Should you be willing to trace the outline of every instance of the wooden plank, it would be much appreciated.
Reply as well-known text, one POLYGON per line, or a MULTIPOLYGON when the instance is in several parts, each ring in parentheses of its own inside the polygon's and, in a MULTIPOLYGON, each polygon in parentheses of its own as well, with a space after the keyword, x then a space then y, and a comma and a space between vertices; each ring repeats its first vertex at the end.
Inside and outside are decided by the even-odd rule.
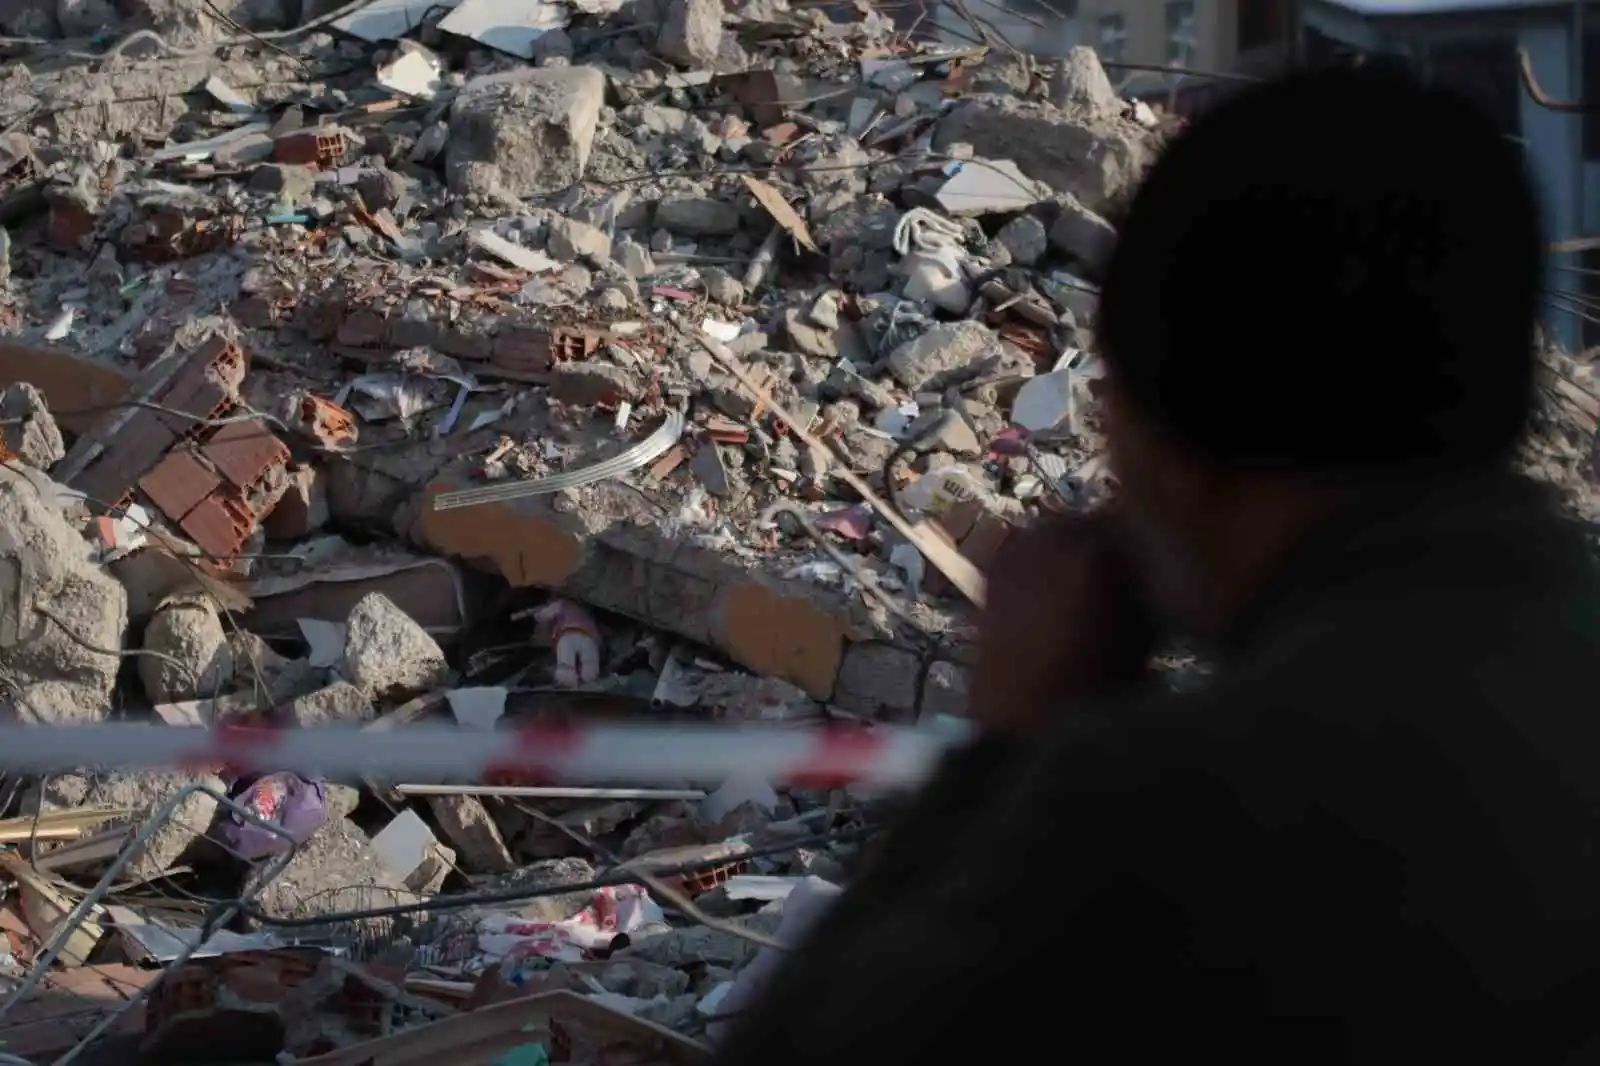
MULTIPOLYGON (((944 542, 923 522, 912 524, 903 518, 870 488, 867 482, 852 471, 841 466, 834 474, 849 485, 915 547, 958 589, 974 604, 982 607, 985 595, 985 579, 976 566, 944 542)), ((702 330, 698 335, 699 342, 759 401, 766 403, 775 415, 788 425, 795 436, 809 447, 834 454, 794 416, 785 409, 765 390, 752 381, 738 359, 727 347, 702 330)))

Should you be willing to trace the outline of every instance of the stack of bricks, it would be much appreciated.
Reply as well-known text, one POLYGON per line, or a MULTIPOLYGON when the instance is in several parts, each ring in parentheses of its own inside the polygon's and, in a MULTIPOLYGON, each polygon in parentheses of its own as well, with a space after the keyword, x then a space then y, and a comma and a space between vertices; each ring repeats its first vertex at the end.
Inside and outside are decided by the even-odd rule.
POLYGON ((240 413, 238 390, 247 369, 247 354, 233 342, 215 336, 184 358, 183 364, 149 395, 148 404, 110 418, 95 436, 102 448, 94 460, 69 481, 72 487, 86 494, 91 504, 104 511, 118 511, 134 501, 136 490, 213 560, 226 561, 236 554, 286 491, 289 450, 260 419, 240 413))

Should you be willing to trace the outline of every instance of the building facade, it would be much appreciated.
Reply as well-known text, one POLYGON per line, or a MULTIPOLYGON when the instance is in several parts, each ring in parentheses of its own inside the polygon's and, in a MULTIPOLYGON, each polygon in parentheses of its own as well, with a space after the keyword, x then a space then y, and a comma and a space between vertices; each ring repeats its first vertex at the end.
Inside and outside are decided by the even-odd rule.
POLYGON ((1079 7, 1082 41, 1095 47, 1105 62, 1160 66, 1174 66, 1207 71, 1236 72, 1280 64, 1288 55, 1292 6, 1287 0, 1082 0, 1079 7))

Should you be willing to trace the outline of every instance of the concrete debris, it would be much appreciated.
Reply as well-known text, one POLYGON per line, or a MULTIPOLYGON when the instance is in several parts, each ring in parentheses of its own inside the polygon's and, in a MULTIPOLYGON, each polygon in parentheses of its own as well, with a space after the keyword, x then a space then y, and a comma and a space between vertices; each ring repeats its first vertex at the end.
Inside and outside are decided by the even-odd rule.
POLYGON ((209 698, 232 682, 233 668, 231 648, 216 607, 208 598, 197 598, 167 603, 157 610, 145 627, 143 642, 144 654, 139 656, 139 675, 147 697, 154 704, 209 698))
POLYGON ((17 382, 0 391, 0 437, 8 454, 40 470, 47 470, 66 455, 61 433, 49 411, 44 395, 29 382, 17 382))
POLYGON ((657 50, 660 55, 684 67, 701 68, 715 64, 718 57, 723 37, 722 17, 723 5, 717 0, 665 0, 657 50))
POLYGON ((921 391, 941 375, 970 366, 986 352, 994 352, 999 342, 993 331, 978 322, 964 320, 956 323, 940 323, 892 350, 887 357, 887 367, 897 382, 914 392, 921 391))
POLYGON ((109 808, 128 812, 98 828, 153 829, 144 845, 136 847, 122 877, 127 881, 149 881, 161 877, 178 864, 209 828, 217 809, 217 795, 226 795, 227 787, 216 776, 175 773, 114 773, 103 774, 77 773, 50 778, 43 793, 43 809, 109 808), (166 809, 171 812, 155 821, 152 816, 166 809))
POLYGON ((563 191, 584 177, 605 97, 605 78, 596 68, 577 67, 518 69, 478 77, 461 88, 452 106, 446 166, 452 190, 458 193, 498 194, 519 198, 563 191))
POLYGON ((336 725, 355 726, 372 720, 376 713, 372 704, 362 690, 347 682, 337 681, 330 685, 292 700, 278 712, 292 724, 302 727, 319 727, 336 725))
POLYGON ((475 797, 466 795, 429 797, 429 805, 444 834, 455 847, 469 870, 485 873, 503 873, 515 868, 516 864, 495 823, 482 802, 475 797))
POLYGON ((367 909, 405 899, 403 878, 389 869, 377 855, 368 837, 348 817, 332 817, 274 878, 269 865, 253 866, 242 888, 245 898, 255 898, 261 914, 270 917, 312 917, 329 912, 367 909))
MULTIPOLYGON (((471 729, 632 719, 779 724, 941 721, 966 715, 976 589, 1018 525, 1107 498, 1094 319, 1119 210, 1177 122, 1167 81, 1151 76, 1146 99, 1122 99, 1090 48, 1050 61, 938 37, 913 11, 791 8, 784 0, 372 0, 17 0, 1 6, 0 163, 0 699, 11 716, 38 727, 124 718, 206 737, 221 724, 389 731, 425 719, 471 729), (249 37, 297 30, 284 54, 249 37)), ((860 851, 823 833, 881 823, 876 799, 749 778, 549 794, 544 780, 449 784, 248 774, 221 764, 100 777, 69 766, 1 793, 0 821, 53 811, 50 834, 5 837, 0 868, 0 996, 37 954, 40 887, 60 886, 65 914, 166 799, 205 782, 151 833, 102 906, 198 935, 207 898, 249 901, 213 959, 139 948, 141 981, 161 974, 129 1037, 157 1050, 261 1062, 431 1033, 509 999, 563 1004, 562 1029, 605 1015, 594 1061, 639 1061, 618 1031, 701 1056, 710 1021, 760 982, 756 945, 632 884, 593 888, 624 855, 721 918, 772 935, 797 883, 848 881, 860 851), (549 892, 490 906, 373 915, 435 894, 549 892), (315 946, 284 918, 324 919, 339 960, 315 946), (128 882, 171 882, 159 911, 128 882)), ((1591 472, 1600 393, 1588 360, 1546 350, 1541 405, 1522 460, 1589 520, 1600 514, 1591 472)), ((0 1022, 7 1052, 55 1062, 79 1037, 58 1025, 59 1046, 23 1044, 0 1022)), ((120 921, 97 913, 73 941, 108 943, 120 921)))
POLYGON ((345 647, 340 672, 345 678, 369 697, 413 694, 433 688, 442 682, 448 674, 448 667, 438 643, 384 595, 375 592, 363 597, 351 611, 346 623, 345 647))

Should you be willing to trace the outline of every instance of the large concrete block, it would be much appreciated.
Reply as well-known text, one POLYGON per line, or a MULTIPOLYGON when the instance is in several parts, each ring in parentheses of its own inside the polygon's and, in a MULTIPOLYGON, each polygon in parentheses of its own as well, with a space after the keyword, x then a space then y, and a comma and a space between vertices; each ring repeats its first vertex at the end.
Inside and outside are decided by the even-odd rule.
POLYGON ((459 193, 503 193, 520 198, 557 192, 580 180, 586 166, 604 98, 605 78, 599 71, 588 67, 524 68, 480 77, 464 85, 453 106, 447 155, 447 173, 452 189, 459 193))
POLYGON ((1046 183, 1056 190, 1070 193, 1091 210, 1102 214, 1126 201, 1156 153, 1156 137, 1147 130, 1116 117, 1095 117, 1063 111, 1046 104, 1019 102, 1013 99, 977 97, 952 110, 936 126, 935 148, 942 149, 953 143, 971 144, 977 156, 995 160, 1010 159, 1028 177, 1046 183))

